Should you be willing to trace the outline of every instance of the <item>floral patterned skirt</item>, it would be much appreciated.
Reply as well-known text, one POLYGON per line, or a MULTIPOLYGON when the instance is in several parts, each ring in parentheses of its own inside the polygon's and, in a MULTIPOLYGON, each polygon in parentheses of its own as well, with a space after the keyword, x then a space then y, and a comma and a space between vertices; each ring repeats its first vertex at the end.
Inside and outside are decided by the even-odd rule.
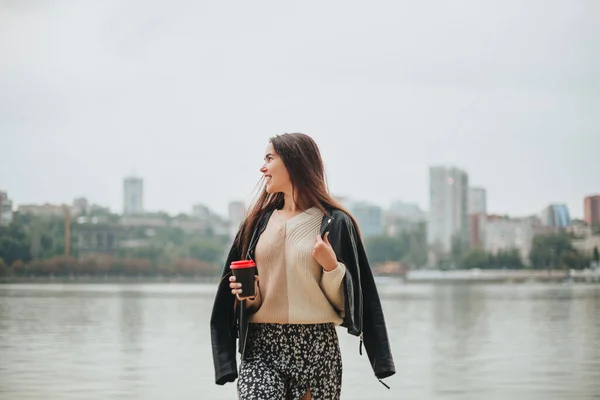
POLYGON ((299 399, 310 389, 312 399, 334 400, 340 398, 342 374, 342 363, 337 334, 333 323, 315 324, 286 324, 252 323, 249 326, 244 359, 241 364, 237 386, 239 400, 276 400, 299 399))

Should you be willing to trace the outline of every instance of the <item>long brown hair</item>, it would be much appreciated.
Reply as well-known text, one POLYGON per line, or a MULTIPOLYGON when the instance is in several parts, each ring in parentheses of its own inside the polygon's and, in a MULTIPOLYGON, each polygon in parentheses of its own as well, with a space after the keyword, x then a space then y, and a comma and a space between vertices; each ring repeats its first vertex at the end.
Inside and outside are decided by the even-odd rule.
MULTIPOLYGON (((281 135, 277 135, 269 139, 275 151, 281 158, 290 176, 292 184, 293 198, 299 209, 304 210, 315 206, 325 213, 327 208, 341 210, 350 216, 357 230, 358 226, 349 212, 329 194, 325 178, 324 166, 318 146, 310 136, 300 133, 286 133, 281 135)), ((257 194, 248 214, 241 225, 241 234, 236 238, 236 243, 242 251, 241 256, 245 257, 250 243, 251 237, 261 218, 266 211, 283 208, 284 202, 284 196, 282 192, 270 194, 266 192, 264 178, 259 181, 257 194)))

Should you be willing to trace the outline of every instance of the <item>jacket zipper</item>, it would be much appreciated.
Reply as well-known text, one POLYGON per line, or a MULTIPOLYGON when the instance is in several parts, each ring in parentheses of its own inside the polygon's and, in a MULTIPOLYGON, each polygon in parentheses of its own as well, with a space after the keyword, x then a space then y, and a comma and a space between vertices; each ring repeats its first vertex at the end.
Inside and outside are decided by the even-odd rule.
POLYGON ((360 322, 359 345, 359 355, 363 356, 362 355, 362 350, 364 339, 364 333, 363 329, 364 329, 363 306, 363 296, 361 279, 360 274, 360 269, 357 265, 358 282, 359 288, 359 306, 360 306, 359 310, 360 322))
POLYGON ((322 235, 320 236, 324 236, 324 235, 327 231, 328 226, 330 225, 333 219, 332 217, 328 217, 328 220, 324 228, 323 229, 322 235))
POLYGON ((364 324, 363 317, 363 301, 362 286, 360 282, 360 275, 359 278, 359 288, 360 310, 360 324, 359 345, 359 355, 362 355, 362 348, 364 340, 363 333, 363 328, 364 324))

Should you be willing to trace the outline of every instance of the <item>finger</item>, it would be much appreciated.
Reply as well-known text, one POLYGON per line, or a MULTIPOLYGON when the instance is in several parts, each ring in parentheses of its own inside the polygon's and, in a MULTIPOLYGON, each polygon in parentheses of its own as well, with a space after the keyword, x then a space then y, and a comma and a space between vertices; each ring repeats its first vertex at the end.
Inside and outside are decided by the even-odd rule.
POLYGON ((257 275, 255 275, 255 281, 259 281, 259 276, 257 275))
POLYGON ((229 277, 229 281, 231 282, 235 282, 236 281, 236 277, 232 275, 232 276, 229 277))
POLYGON ((321 242, 322 240, 321 236, 319 233, 317 236, 317 243, 321 242))
POLYGON ((324 237, 324 241, 326 244, 330 244, 329 241, 328 237, 329 235, 329 231, 325 233, 324 237))

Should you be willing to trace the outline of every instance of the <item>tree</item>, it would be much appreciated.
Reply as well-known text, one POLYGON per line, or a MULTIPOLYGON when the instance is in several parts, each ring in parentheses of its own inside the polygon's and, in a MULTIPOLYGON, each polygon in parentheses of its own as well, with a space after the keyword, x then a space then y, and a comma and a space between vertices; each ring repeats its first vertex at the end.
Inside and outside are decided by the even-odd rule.
POLYGON ((0 277, 3 277, 8 275, 9 273, 9 269, 8 267, 2 258, 0 258, 0 277))
POLYGON ((595 246, 593 252, 593 260, 596 264, 600 263, 600 253, 597 246, 595 246))
POLYGON ((566 267, 564 268, 577 269, 583 269, 589 266, 590 261, 588 257, 580 252, 575 250, 571 250, 562 253, 559 260, 559 265, 566 267))
POLYGON ((215 272, 215 268, 210 264, 203 261, 192 259, 180 259, 175 263, 174 268, 175 273, 185 276, 203 275, 215 272))
POLYGON ((0 257, 4 260, 7 265, 11 265, 15 260, 20 259, 27 261, 31 258, 29 248, 29 238, 26 230, 24 221, 27 221, 20 214, 15 213, 13 221, 7 226, 0 226, 0 257))
POLYGON ((150 261, 155 264, 156 264, 161 257, 164 253, 164 249, 157 246, 143 246, 145 247, 140 247, 126 250, 126 254, 128 258, 141 259, 146 259, 150 261))
POLYGON ((29 245, 27 241, 22 239, 17 236, 13 236, 12 232, 8 231, 4 234, 0 232, 0 258, 3 258, 8 265, 12 264, 12 262, 19 259, 26 260, 30 259, 29 245))
POLYGON ((374 236, 366 239, 365 244, 366 250, 370 261, 374 264, 390 261, 400 261, 408 252, 408 247, 401 238, 384 236, 374 236))
POLYGON ((454 268, 459 268, 464 255, 465 255, 468 250, 468 248, 466 244, 461 237, 460 233, 454 233, 451 238, 450 261, 454 268))
POLYGON ((182 245, 184 242, 186 238, 186 234, 184 230, 180 228, 170 228, 167 232, 167 239, 168 241, 177 245, 182 245))
POLYGON ((488 268, 489 264, 489 260, 488 255, 484 250, 476 248, 471 250, 464 254, 460 262, 460 266, 467 269, 478 268, 488 268))
POLYGON ((150 261, 145 259, 122 259, 121 262, 123 268, 123 272, 127 275, 131 276, 135 276, 148 275, 152 273, 152 265, 150 261))
POLYGON ((586 257, 580 253, 572 246, 571 239, 566 233, 553 234, 539 235, 534 238, 530 254, 530 258, 533 268, 541 269, 546 268, 550 269, 555 268, 569 268, 580 269, 585 262, 586 257))
POLYGON ((401 237, 404 242, 408 252, 404 258, 403 261, 409 265, 415 267, 421 267, 427 264, 428 258, 428 253, 427 236, 426 225, 425 221, 420 223, 416 224, 410 229, 402 233, 401 237))
POLYGON ((112 255, 100 254, 90 254, 79 258, 76 269, 77 273, 89 274, 96 275, 104 275, 113 272, 115 261, 112 255))
POLYGON ((30 266, 31 271, 37 274, 46 275, 62 275, 62 276, 77 272, 77 261, 74 257, 68 256, 56 256, 48 259, 40 260, 39 262, 33 263, 30 266))
POLYGON ((213 240, 201 240, 193 243, 189 247, 190 257, 199 260, 209 262, 217 262, 222 260, 224 255, 225 247, 219 243, 213 240))
POLYGON ((524 267, 519 250, 514 248, 510 249, 502 250, 498 251, 494 257, 494 264, 496 268, 520 269, 524 267))
POLYGON ((12 273, 17 276, 24 275, 26 274, 26 268, 24 262, 21 260, 16 260, 11 264, 12 273))

